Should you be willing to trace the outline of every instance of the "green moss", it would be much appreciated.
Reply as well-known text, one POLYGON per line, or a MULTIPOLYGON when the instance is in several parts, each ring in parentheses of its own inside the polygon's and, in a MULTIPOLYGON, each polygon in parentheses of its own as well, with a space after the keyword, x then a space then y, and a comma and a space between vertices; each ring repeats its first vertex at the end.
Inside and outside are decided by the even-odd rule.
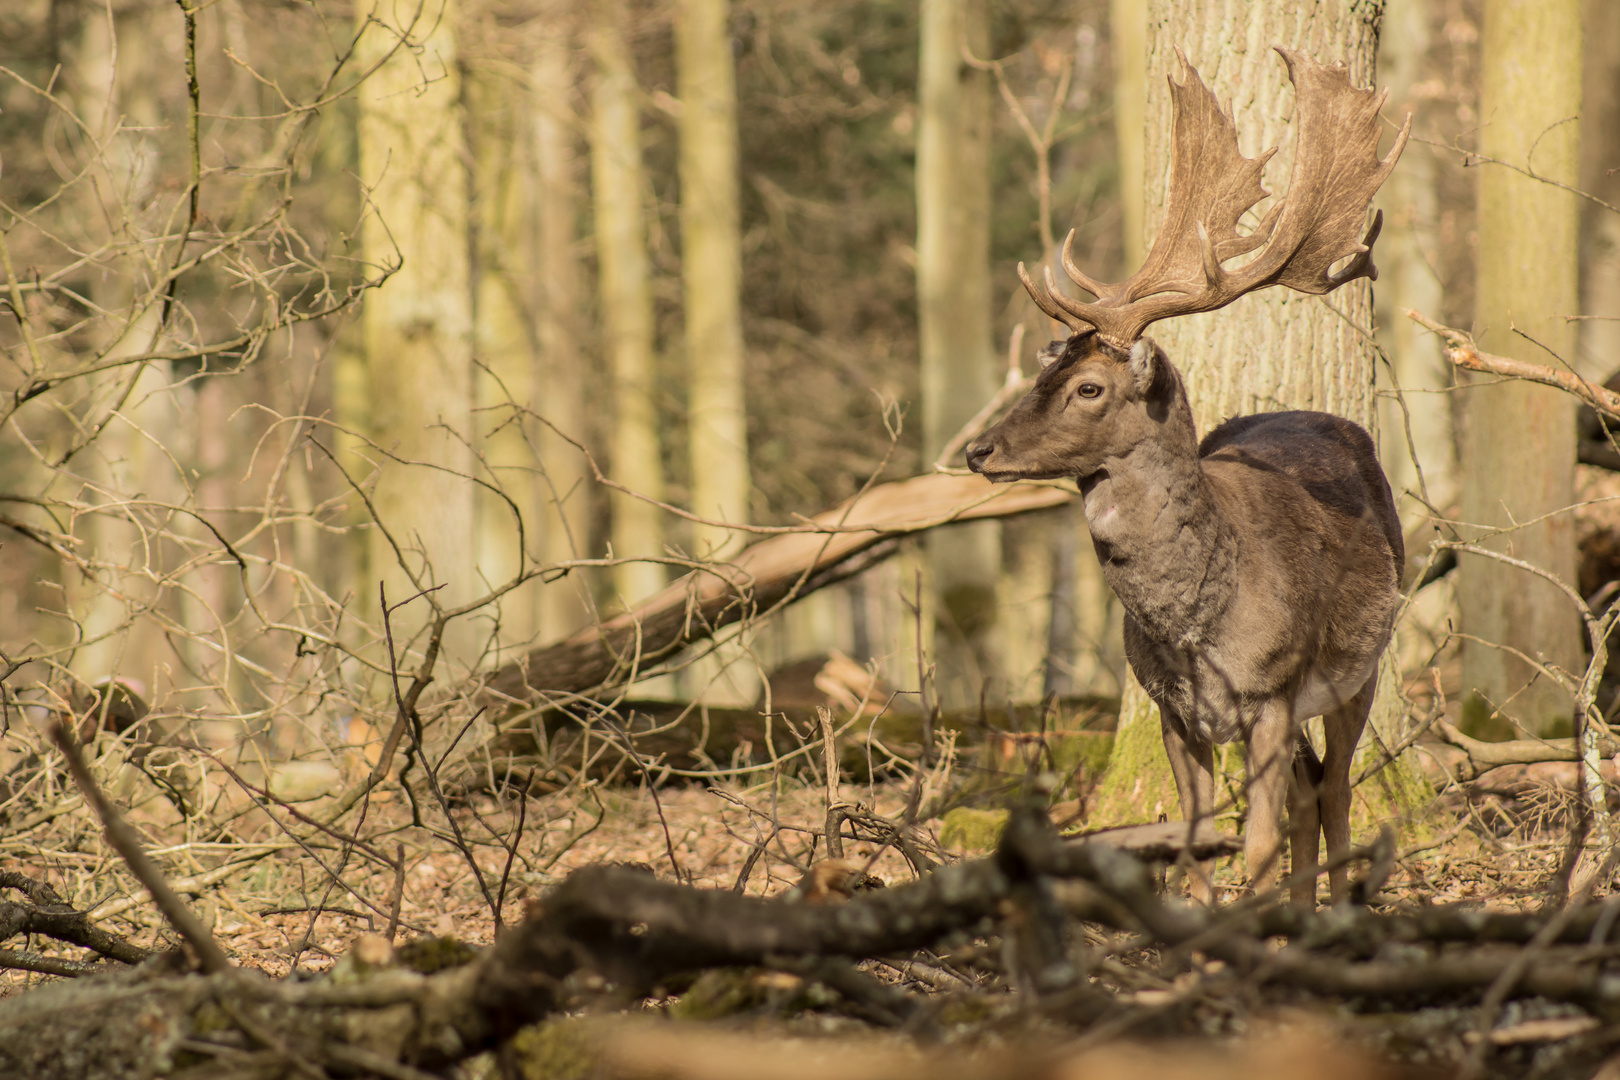
POLYGON ((809 1009, 823 1009, 840 1004, 838 995, 816 982, 783 972, 753 969, 718 969, 704 973, 669 1009, 670 1016, 683 1020, 714 1020, 744 1014, 769 1014, 784 1019, 797 1015, 809 1009))
POLYGON ((510 1042, 510 1059, 516 1066, 517 1073, 525 1080, 582 1080, 597 1075, 600 1063, 597 1037, 592 1024, 575 1018, 557 1018, 523 1028, 510 1042))
POLYGON ((949 850, 968 852, 983 852, 993 850, 998 842, 1007 820, 1007 810, 984 810, 959 807, 948 812, 942 817, 939 836, 941 845, 949 850))
POLYGON ((1064 777, 1079 774, 1084 777, 1096 778, 1104 774, 1113 749, 1115 737, 1114 732, 1064 731, 1047 739, 1056 773, 1064 777))
POLYGON ((406 942, 396 948, 395 957, 400 965, 424 975, 431 974, 469 963, 478 953, 477 949, 452 937, 423 937, 406 942))
POLYGON ((1089 829, 1174 819, 1179 816, 1179 802, 1171 769, 1164 750, 1157 708, 1135 683, 1131 681, 1122 699, 1119 722, 1106 769, 1091 802, 1086 823, 1089 829))

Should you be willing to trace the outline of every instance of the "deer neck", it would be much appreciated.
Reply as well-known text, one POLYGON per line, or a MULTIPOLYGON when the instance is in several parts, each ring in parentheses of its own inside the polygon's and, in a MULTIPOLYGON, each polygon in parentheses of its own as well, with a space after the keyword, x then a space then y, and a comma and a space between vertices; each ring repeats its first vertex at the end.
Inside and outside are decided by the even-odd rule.
POLYGON ((1150 637, 1167 644, 1190 645, 1203 639, 1208 628, 1223 613, 1235 590, 1236 534, 1222 515, 1199 460, 1191 416, 1183 399, 1155 433, 1121 456, 1107 458, 1098 472, 1079 478, 1089 529, 1106 579, 1124 607, 1150 637))

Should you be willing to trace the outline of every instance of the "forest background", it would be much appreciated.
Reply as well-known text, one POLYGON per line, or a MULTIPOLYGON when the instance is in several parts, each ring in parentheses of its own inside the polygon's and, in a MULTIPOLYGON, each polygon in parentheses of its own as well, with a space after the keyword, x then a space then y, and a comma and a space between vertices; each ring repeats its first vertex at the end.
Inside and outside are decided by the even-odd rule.
MULTIPOLYGON (((1015 264, 1046 262, 1071 227, 1080 264, 1107 279, 1133 270, 1148 236, 1150 92, 1171 70, 1148 46, 1148 8, 1124 2, 952 4, 818 3, 101 4, 32 0, 0 12, 0 183, 7 318, 0 327, 0 671, 8 718, 75 710, 115 678, 173 732, 285 760, 380 743, 403 669, 455 688, 646 599, 683 572, 724 565, 743 545, 887 481, 927 472, 954 435, 1052 332, 1017 284, 1015 264)), ((1620 541, 1607 506, 1602 446, 1577 444, 1572 405, 1535 414, 1522 387, 1500 415, 1476 420, 1437 339, 1401 317, 1411 307, 1448 326, 1479 326, 1475 273, 1498 225, 1476 213, 1478 170, 1544 172, 1580 225, 1545 257, 1579 292, 1530 317, 1562 323, 1556 361, 1599 381, 1620 361, 1620 162, 1620 19, 1601 2, 1561 5, 1581 57, 1577 110, 1536 128, 1532 144, 1493 164, 1482 150, 1482 9, 1467 0, 1398 0, 1344 16, 1375 27, 1391 132, 1409 109, 1417 136, 1376 204, 1386 215, 1376 299, 1378 434, 1420 577, 1439 526, 1502 498, 1498 471, 1470 466, 1485 443, 1558 466, 1586 505, 1555 520, 1547 564, 1593 597, 1612 579, 1620 541)), ((887 546, 865 571, 763 617, 752 611, 712 644, 632 666, 633 695, 753 708, 775 670, 842 652, 897 692, 948 706, 1130 696, 1113 603, 1073 507, 961 526, 887 546)), ((1584 661, 1572 612, 1522 620, 1467 613, 1466 568, 1417 593, 1400 628, 1397 682, 1424 677, 1476 734, 1567 733, 1570 690, 1493 646, 1510 644, 1579 679, 1584 661)), ((1488 596, 1527 591, 1501 564, 1488 566, 1488 596)), ((1263 390, 1231 402, 1249 410, 1283 404, 1263 390)))

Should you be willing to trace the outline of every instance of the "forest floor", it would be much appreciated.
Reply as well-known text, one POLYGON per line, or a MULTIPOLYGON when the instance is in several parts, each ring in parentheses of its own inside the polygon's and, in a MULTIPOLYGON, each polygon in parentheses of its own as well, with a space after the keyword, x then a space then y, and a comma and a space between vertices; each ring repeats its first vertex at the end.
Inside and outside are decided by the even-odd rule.
MULTIPOLYGON (((482 948, 498 938, 497 909, 509 928, 574 871, 603 864, 643 868, 659 880, 768 898, 810 889, 811 899, 842 900, 811 883, 825 859, 826 788, 787 777, 745 785, 578 785, 522 803, 484 793, 413 807, 396 785, 379 789, 345 834, 357 844, 295 828, 323 802, 273 806, 220 792, 213 814, 181 821, 158 789, 126 774, 107 777, 164 873, 177 884, 275 844, 279 848, 192 892, 194 908, 233 962, 282 981, 326 975, 363 936, 384 934, 397 916, 397 942, 445 937, 482 948)), ((1151 1063, 1163 1074, 1264 1076, 1298 1071, 1301 1053, 1318 1067, 1323 1040, 1345 1048, 1334 1075, 1546 1075, 1620 1075, 1604 1058, 1620 1038, 1613 1026, 1563 1001, 1522 1000, 1454 1006, 1438 999, 1418 1008, 1311 993, 1232 991, 1221 960, 1190 961, 1132 935, 1085 926, 1084 938, 1136 1019, 1103 1027, 1137 1048, 1111 1066, 1089 1057, 1088 1075, 1141 1075, 1140 1036, 1216 1036, 1232 1057, 1217 1069, 1207 1047, 1151 1063), (1469 1056, 1484 1038, 1491 1054, 1469 1056)), ((606 1041, 620 1048, 608 1068, 601 1036, 565 1039, 569 1064, 559 1065, 553 1043, 527 1044, 539 1066, 489 1060, 460 1067, 463 1076, 587 1075, 794 1076, 898 1067, 888 1053, 921 1054, 941 1037, 862 1043, 889 1028, 856 1018, 831 999, 804 995, 802 975, 765 971, 724 986, 676 981, 640 1001, 599 1001, 572 1012, 586 1018, 685 1015, 715 1020, 678 1047, 662 1044, 667 1032, 606 1041), (794 1042, 829 1035, 862 1049, 856 1062, 819 1058, 794 1042), (741 1032, 755 1043, 728 1043, 741 1032)), ((1515 766, 1462 786, 1447 781, 1456 752, 1436 742, 1418 748, 1451 828, 1398 852, 1375 907, 1388 914, 1442 908, 1535 913, 1569 865, 1569 810, 1574 804, 1574 765, 1515 766)), ((0 869, 48 882, 71 907, 146 950, 173 949, 179 941, 61 779, 34 788, 31 817, 17 803, 0 839, 0 869)), ((878 980, 942 1002, 951 1000, 953 979, 1006 1003, 1024 1000, 994 939, 972 962, 868 960, 859 968, 878 980)), ((979 1052, 1029 1037, 1027 1010, 984 1004, 975 1017, 953 1019, 948 1040, 979 1052)), ((861 886, 901 887, 917 876, 893 844, 847 839, 843 857, 872 878, 861 886)), ((914 823, 914 844, 939 863, 992 855, 993 831, 974 847, 936 820, 914 823)), ((913 784, 841 785, 837 798, 892 821, 905 819, 913 784)), ((1076 1046, 1094 1054, 1115 1043, 1041 1020, 1037 1046, 1076 1046)), ((81 960, 86 951, 39 936, 9 943, 37 956, 81 960)), ((0 974, 0 999, 28 993, 55 977, 11 969, 0 974)), ((1239 901, 1240 859, 1216 862, 1217 900, 1239 901)), ((965 1076, 1006 1076, 993 1055, 957 1061, 965 1076)), ((922 1076, 935 1066, 906 1057, 922 1076)))

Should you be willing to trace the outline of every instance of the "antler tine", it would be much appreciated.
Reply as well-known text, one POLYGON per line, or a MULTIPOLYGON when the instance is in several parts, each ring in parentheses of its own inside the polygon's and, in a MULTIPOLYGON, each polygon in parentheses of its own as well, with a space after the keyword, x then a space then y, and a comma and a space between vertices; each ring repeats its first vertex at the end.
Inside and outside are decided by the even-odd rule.
POLYGON ((1073 259, 1072 246, 1077 232, 1072 228, 1067 235, 1061 250, 1061 263, 1066 274, 1074 283, 1089 292, 1101 302, 1105 302, 1115 294, 1119 286, 1111 286, 1097 281, 1085 273, 1073 259))
POLYGON ((1057 305, 1053 300, 1053 296, 1060 295, 1051 277, 1050 270, 1046 268, 1046 275, 1049 291, 1042 290, 1028 275, 1023 262, 1019 262, 1017 269, 1018 275, 1027 293, 1036 304, 1049 318, 1066 325, 1073 331, 1077 332, 1089 328, 1090 324, 1085 322, 1057 305))
POLYGON ((1235 125, 1179 49, 1182 81, 1169 80, 1174 117, 1170 189, 1159 234, 1142 267, 1127 280, 1113 285, 1095 281, 1074 263, 1071 231, 1060 258, 1067 276, 1098 298, 1092 305, 1064 297, 1047 269, 1044 296, 1022 270, 1019 276, 1042 310, 1076 330, 1089 326, 1116 343, 1129 344, 1156 320, 1223 307, 1248 292, 1278 284, 1319 295, 1361 276, 1376 277, 1370 251, 1382 224, 1378 215, 1362 235, 1367 205, 1400 156, 1412 129, 1410 115, 1389 154, 1378 159, 1379 113, 1388 95, 1353 87, 1343 64, 1327 66, 1300 52, 1277 46, 1295 88, 1298 137, 1290 186, 1251 232, 1238 234, 1237 221, 1267 194, 1259 179, 1275 148, 1248 159, 1238 150, 1235 125), (1237 270, 1227 270, 1223 263, 1260 248, 1259 255, 1237 270), (1350 261, 1335 273, 1332 265, 1348 257, 1350 261))

